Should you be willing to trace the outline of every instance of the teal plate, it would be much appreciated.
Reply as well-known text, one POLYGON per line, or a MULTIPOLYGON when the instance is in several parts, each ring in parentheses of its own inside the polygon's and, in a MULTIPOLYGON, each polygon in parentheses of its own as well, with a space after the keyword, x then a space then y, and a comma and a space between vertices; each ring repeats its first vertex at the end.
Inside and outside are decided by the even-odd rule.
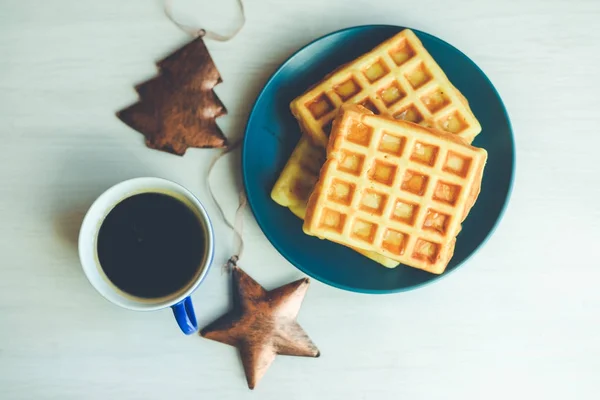
POLYGON ((335 243, 305 235, 302 230, 302 221, 285 208, 278 205, 270 197, 270 191, 300 137, 299 126, 289 110, 290 101, 342 64, 354 59, 405 28, 395 26, 369 25, 350 28, 335 32, 318 39, 298 51, 282 64, 269 80, 258 97, 247 123, 242 153, 243 178, 249 203, 259 225, 272 244, 288 261, 313 278, 338 288, 362 293, 389 293, 413 289, 446 275, 461 266, 490 236, 501 217, 508 201, 513 181, 515 152, 512 130, 508 115, 499 95, 490 81, 474 62, 451 45, 427 33, 414 31, 425 47, 446 73, 452 83, 466 96, 474 113, 482 125, 482 131, 472 144, 488 150, 488 160, 484 173, 481 193, 457 239, 455 253, 444 274, 436 275, 402 265, 394 269, 388 269, 353 251, 335 243))

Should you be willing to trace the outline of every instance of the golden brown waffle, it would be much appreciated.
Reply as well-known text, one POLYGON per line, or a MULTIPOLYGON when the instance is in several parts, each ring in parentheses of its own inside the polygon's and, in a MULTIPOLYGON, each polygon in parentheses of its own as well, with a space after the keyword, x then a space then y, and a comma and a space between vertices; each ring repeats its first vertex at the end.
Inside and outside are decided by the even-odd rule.
MULTIPOLYGON (((293 213, 302 218, 306 211, 306 203, 318 177, 318 172, 325 158, 324 151, 309 143, 307 139, 301 139, 272 191, 272 198, 278 203, 291 209, 293 213)), ((372 52, 362 57, 368 57, 369 55, 389 49, 399 49, 396 53, 388 51, 388 54, 394 54, 396 61, 401 62, 404 56, 407 60, 412 53, 413 58, 407 63, 402 64, 402 68, 391 69, 391 76, 401 82, 407 77, 403 75, 403 71, 408 71, 410 66, 422 60, 427 61, 431 58, 411 31, 406 30, 385 42, 372 52), (406 50, 403 57, 400 48, 406 50)), ((436 126, 435 115, 426 111, 418 112, 425 106, 417 102, 408 104, 412 97, 406 96, 398 103, 393 104, 388 108, 382 99, 373 99, 365 95, 370 100, 361 102, 373 111, 400 119, 416 122, 425 126, 436 126)), ((361 59, 357 59, 327 77, 320 83, 292 103, 292 110, 301 108, 293 105, 301 99, 307 97, 313 92, 318 92, 320 87, 327 86, 330 81, 361 59)), ((451 86, 466 110, 465 114, 474 119, 470 122, 472 130, 475 134, 480 131, 480 126, 468 108, 468 104, 460 92, 451 86)), ((451 132, 457 130, 454 119, 438 120, 447 123, 437 124, 439 128, 451 132)), ((317 128, 321 126, 319 121, 323 121, 325 128, 324 133, 329 134, 331 123, 329 114, 327 118, 312 122, 317 128)), ((352 90, 352 82, 345 86, 338 87, 333 95, 349 93, 342 90, 352 90)), ((352 103, 363 98, 359 95, 349 96, 340 97, 345 99, 345 103, 352 103)), ((452 114, 452 107, 447 106, 440 115, 452 114)), ((302 126, 306 128, 310 123, 310 117, 304 125, 299 118, 302 126)), ((378 81, 379 86, 386 81, 378 81)), ((414 76, 412 82, 418 82, 414 76)), ((440 69, 436 66, 432 70, 440 69)))
POLYGON ((481 130, 481 126, 471 111, 465 98, 451 83, 441 69, 411 30, 406 29, 377 46, 370 52, 341 67, 327 76, 319 83, 291 102, 290 108, 305 133, 309 135, 318 146, 326 147, 331 123, 343 103, 361 104, 377 114, 383 114, 425 125, 456 134, 470 143, 481 130))
MULTIPOLYGON (((271 194, 272 199, 282 206, 287 207, 297 216, 302 219, 305 218, 307 202, 319 175, 319 170, 325 160, 325 153, 324 149, 313 146, 308 138, 303 136, 296 147, 273 188, 271 194)), ((398 261, 393 260, 371 251, 367 251, 358 249, 353 249, 369 258, 389 268, 393 268, 398 265, 398 261)))
POLYGON ((305 232, 346 245, 376 252, 410 266, 438 274, 443 272, 452 256, 456 237, 464 220, 479 194, 482 175, 487 156, 487 151, 469 145, 457 136, 422 127, 411 123, 374 115, 361 106, 345 106, 334 124, 328 148, 328 155, 308 204, 303 228, 305 232))
POLYGON ((279 204, 290 209, 299 218, 304 219, 306 211, 306 207, 309 197, 318 178, 319 171, 325 160, 325 150, 321 148, 313 146, 308 138, 302 136, 285 166, 273 188, 271 194, 271 198, 279 204))

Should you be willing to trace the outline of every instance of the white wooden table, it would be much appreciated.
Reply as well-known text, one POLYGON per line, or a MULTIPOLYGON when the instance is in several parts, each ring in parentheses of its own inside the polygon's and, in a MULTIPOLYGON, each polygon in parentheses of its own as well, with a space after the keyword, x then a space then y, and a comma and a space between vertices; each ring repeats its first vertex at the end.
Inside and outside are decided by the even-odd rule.
MULTIPOLYGON (((235 348, 179 333, 169 310, 152 313, 134 313, 109 304, 91 288, 80 269, 75 242, 82 216, 94 198, 109 186, 127 178, 146 175, 165 177, 180 182, 198 195, 215 218, 218 261, 231 253, 231 235, 217 216, 202 179, 213 151, 191 149, 183 159, 145 148, 142 137, 116 119, 113 112, 137 99, 131 86, 156 74, 153 62, 189 40, 163 14, 160 1, 75 0, 1 0, 0 13, 0 399, 8 399, 287 399, 600 399, 600 262, 596 251, 600 245, 600 168, 596 159, 600 145, 600 86, 597 75, 600 58, 600 3, 596 0, 417 1, 379 0, 246 1, 248 24, 233 42, 207 44, 225 81, 216 90, 231 113, 218 121, 229 137, 240 137, 255 96, 279 63, 301 46, 319 36, 342 27, 370 23, 400 24, 422 29, 453 43, 476 61, 498 88, 512 117, 517 143, 516 184, 508 211, 491 241, 456 274, 418 291, 395 295, 370 296, 347 293, 314 281, 298 319, 323 352, 319 360, 279 356, 255 392, 248 391, 235 348)), ((245 215, 247 250, 243 267, 268 289, 303 276, 268 243, 249 211, 245 215)), ((194 297, 201 326, 227 310, 231 295, 226 277, 215 267, 194 297)), ((235 0, 190 0, 177 3, 178 8, 224 29, 235 25, 235 0)), ((239 178, 239 155, 219 164, 214 178, 223 182, 217 193, 230 215, 234 213, 239 178)))

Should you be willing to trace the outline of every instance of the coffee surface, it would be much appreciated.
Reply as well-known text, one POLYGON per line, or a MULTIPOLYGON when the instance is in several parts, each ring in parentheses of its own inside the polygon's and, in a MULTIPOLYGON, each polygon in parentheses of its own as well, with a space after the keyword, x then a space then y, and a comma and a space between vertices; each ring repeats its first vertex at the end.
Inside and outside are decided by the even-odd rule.
POLYGON ((125 199, 113 208, 102 223, 98 236, 97 249, 100 265, 110 281, 121 290, 135 296, 145 298, 156 298, 170 295, 185 287, 196 275, 202 263, 206 249, 206 238, 201 222, 194 212, 183 202, 168 195, 157 193, 142 193, 125 199))

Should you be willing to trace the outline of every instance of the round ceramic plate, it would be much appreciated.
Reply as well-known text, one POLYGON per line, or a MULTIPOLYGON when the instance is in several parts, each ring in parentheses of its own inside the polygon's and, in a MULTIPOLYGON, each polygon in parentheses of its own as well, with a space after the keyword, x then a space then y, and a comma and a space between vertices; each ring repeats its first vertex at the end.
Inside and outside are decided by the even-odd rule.
POLYGON ((369 25, 345 29, 320 38, 306 46, 290 57, 271 77, 258 97, 248 120, 242 152, 243 177, 249 203, 260 227, 276 249, 291 263, 313 278, 339 288, 363 293, 388 293, 412 289, 448 274, 466 261, 487 239, 500 219, 509 197, 514 173, 514 143, 509 118, 499 95, 485 74, 464 54, 446 42, 423 32, 415 31, 425 47, 446 73, 450 80, 468 99, 473 112, 481 123, 483 129, 472 144, 488 150, 488 160, 484 173, 481 194, 466 220, 458 237, 454 255, 443 275, 436 275, 401 265, 394 269, 388 269, 353 251, 338 244, 306 235, 302 230, 302 221, 285 208, 274 202, 270 197, 272 187, 300 137, 299 127, 289 108, 289 102, 337 67, 356 58, 403 29, 396 26, 369 25))

